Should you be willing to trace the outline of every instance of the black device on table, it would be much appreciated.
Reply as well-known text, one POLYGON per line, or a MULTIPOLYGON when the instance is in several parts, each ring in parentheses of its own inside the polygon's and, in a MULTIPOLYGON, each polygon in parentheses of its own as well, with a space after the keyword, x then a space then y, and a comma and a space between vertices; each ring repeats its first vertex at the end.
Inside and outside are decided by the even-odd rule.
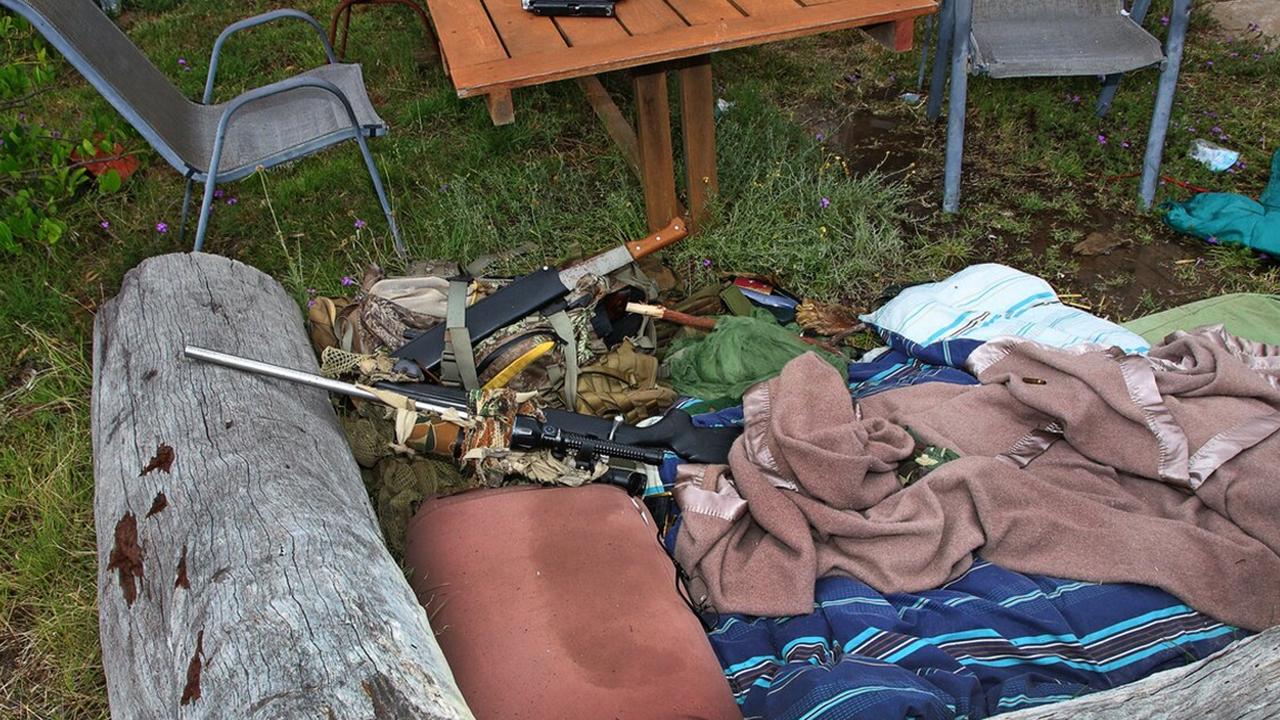
POLYGON ((554 16, 613 17, 616 0, 521 0, 524 9, 537 15, 554 16))

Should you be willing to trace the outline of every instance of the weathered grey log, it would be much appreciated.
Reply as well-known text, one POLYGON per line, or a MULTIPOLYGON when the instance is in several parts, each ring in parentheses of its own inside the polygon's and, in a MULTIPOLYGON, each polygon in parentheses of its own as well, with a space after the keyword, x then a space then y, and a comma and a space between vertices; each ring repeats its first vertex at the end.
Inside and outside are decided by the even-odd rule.
POLYGON ((183 359, 183 344, 195 344, 311 371, 316 368, 296 304, 275 281, 253 268, 218 256, 197 254, 150 258, 127 275, 119 295, 100 310, 94 330, 93 432, 101 642, 111 710, 115 718, 471 718, 425 615, 385 547, 359 473, 325 393, 183 359))
MULTIPOLYGON (((1242 640, 1203 660, 1184 667, 1163 672, 1118 688, 1047 706, 1010 713, 1001 717, 1008 720, 1162 720, 1169 718, 1252 720, 1280 717, 1280 626, 1242 640)), ((1273 592, 1272 588, 1259 588, 1259 592, 1273 592)))

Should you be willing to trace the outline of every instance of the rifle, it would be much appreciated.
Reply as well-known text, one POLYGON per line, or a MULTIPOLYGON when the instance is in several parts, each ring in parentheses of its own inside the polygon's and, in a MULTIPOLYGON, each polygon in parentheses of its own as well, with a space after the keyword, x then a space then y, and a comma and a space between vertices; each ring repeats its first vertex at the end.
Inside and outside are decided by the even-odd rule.
MULTIPOLYGON (((523 451, 546 448, 588 465, 603 457, 660 466, 668 450, 686 461, 703 464, 722 464, 727 462, 729 450, 741 431, 736 428, 697 428, 687 413, 674 409, 653 425, 640 427, 566 411, 545 409, 541 419, 525 415, 518 415, 510 438, 511 449, 523 451)), ((276 365, 193 346, 185 346, 184 353, 188 358, 322 389, 330 392, 377 402, 387 402, 368 388, 276 365)), ((446 417, 453 415, 464 421, 470 418, 466 392, 428 384, 379 382, 374 387, 410 398, 419 412, 446 417)))
MULTIPOLYGON (((507 326, 539 311, 549 315, 555 310, 573 306, 564 299, 577 292, 579 283, 586 277, 602 277, 686 237, 687 229, 683 221, 676 218, 665 228, 640 240, 626 243, 563 270, 546 267, 517 279, 496 292, 465 309, 464 322, 470 342, 478 342, 507 326)), ((447 323, 441 323, 425 331, 390 354, 399 360, 396 371, 419 380, 436 371, 445 355, 448 332, 447 323)))

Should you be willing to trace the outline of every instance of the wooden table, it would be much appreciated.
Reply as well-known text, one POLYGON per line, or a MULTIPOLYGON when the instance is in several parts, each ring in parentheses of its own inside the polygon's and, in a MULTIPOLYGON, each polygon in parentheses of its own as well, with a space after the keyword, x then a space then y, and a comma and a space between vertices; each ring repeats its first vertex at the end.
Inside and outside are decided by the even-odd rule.
POLYGON ((513 89, 566 79, 577 79, 595 110, 643 183, 649 228, 658 230, 683 211, 676 197, 667 74, 670 69, 679 73, 684 150, 691 221, 703 220, 708 202, 717 190, 713 88, 709 53, 849 28, 862 28, 890 48, 899 51, 911 49, 915 17, 937 12, 937 0, 619 0, 615 18, 544 18, 524 11, 519 0, 428 0, 446 69, 460 97, 485 96, 494 124, 514 122, 513 89), (636 104, 636 125, 634 130, 595 76, 603 72, 632 69, 636 104))

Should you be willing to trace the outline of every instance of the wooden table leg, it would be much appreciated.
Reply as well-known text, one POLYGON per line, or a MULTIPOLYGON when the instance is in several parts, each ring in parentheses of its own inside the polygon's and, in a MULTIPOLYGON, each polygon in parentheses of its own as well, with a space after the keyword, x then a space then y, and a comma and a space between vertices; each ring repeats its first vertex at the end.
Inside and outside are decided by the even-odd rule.
POLYGON ((488 110, 492 123, 496 126, 508 125, 514 122, 514 109, 511 91, 494 91, 485 96, 488 110))
POLYGON ((895 52, 905 52, 912 49, 914 41, 914 29, 915 25, 914 18, 890 22, 864 28, 865 32, 888 49, 895 52))
POLYGON ((650 230, 655 231, 662 229, 679 214, 676 194, 666 68, 639 68, 633 78, 635 89, 637 126, 646 217, 650 230))
POLYGON ((634 129, 613 100, 597 76, 587 76, 577 79, 578 83, 610 137, 618 147, 628 165, 639 179, 643 177, 638 140, 634 129))
POLYGON ((710 56, 702 56, 680 70, 684 152, 687 174, 689 207, 691 215, 691 230, 707 219, 709 201, 718 193, 714 107, 715 101, 710 56))

